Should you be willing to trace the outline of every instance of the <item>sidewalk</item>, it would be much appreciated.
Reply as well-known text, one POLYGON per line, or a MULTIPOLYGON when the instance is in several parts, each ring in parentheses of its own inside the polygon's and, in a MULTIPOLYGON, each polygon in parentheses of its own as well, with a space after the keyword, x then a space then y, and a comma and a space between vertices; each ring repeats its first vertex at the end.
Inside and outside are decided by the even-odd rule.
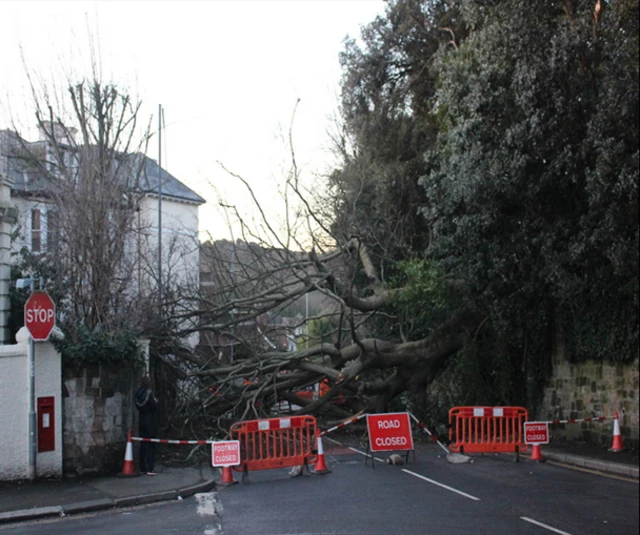
POLYGON ((611 452, 603 448, 587 444, 573 443, 565 444, 549 444, 541 446, 542 457, 552 461, 613 475, 626 477, 639 480, 639 464, 640 456, 638 451, 611 452))
POLYGON ((184 498, 196 493, 210 491, 215 485, 213 468, 207 466, 174 468, 157 465, 158 475, 154 476, 143 475, 128 477, 117 476, 71 480, 48 480, 31 483, 27 481, 0 483, 0 524, 42 518, 49 516, 62 516, 118 507, 124 507, 154 502, 184 498))
MULTIPOLYGON (((49 516, 62 516, 118 507, 124 507, 187 497, 198 492, 206 492, 215 488, 214 471, 211 466, 175 468, 157 465, 158 475, 126 477, 118 476, 72 480, 62 480, 0 483, 0 524, 42 518, 49 516)), ((639 478, 639 455, 637 451, 609 452, 605 449, 581 444, 545 445, 541 448, 543 457, 548 460, 576 466, 600 472, 635 479, 639 478)))

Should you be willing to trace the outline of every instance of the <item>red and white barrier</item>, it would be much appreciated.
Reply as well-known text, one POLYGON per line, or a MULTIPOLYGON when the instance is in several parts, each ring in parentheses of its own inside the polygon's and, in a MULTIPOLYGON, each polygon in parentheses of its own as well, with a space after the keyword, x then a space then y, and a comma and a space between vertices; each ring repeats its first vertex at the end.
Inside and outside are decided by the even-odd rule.
POLYGON ((434 443, 436 443, 448 454, 450 453, 449 449, 439 440, 437 436, 431 433, 425 425, 416 418, 413 414, 409 412, 410 417, 415 421, 419 428, 426 432, 429 437, 431 438, 434 443))
POLYGON ((324 436, 324 435, 341 428, 356 422, 367 415, 365 414, 360 414, 362 415, 355 416, 333 427, 319 433, 319 436, 324 436))
POLYGON ((158 443, 167 444, 190 445, 202 445, 211 444, 217 441, 213 440, 183 440, 163 439, 151 438, 135 437, 131 437, 131 440, 141 442, 158 443))

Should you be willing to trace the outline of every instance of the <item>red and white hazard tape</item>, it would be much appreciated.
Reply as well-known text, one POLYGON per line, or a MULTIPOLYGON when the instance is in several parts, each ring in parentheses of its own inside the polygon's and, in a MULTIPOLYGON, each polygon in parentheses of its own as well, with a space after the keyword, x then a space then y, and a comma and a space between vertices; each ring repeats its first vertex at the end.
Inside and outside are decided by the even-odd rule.
POLYGON ((409 412, 410 417, 414 420, 420 429, 424 430, 434 443, 437 443, 445 452, 450 453, 449 449, 439 440, 437 436, 431 433, 424 424, 417 419, 413 414, 409 412))
POLYGON ((546 423, 551 425, 564 424, 576 423, 587 422, 593 422, 604 421, 612 418, 603 416, 601 417, 595 417, 591 418, 591 417, 580 419, 557 420, 553 420, 545 422, 540 423, 546 423))
POLYGON ((329 429, 320 432, 318 436, 323 436, 331 432, 344 427, 357 421, 366 416, 366 414, 362 414, 358 416, 355 416, 329 429))
POLYGON ((190 445, 202 445, 211 444, 217 441, 212 440, 179 440, 163 439, 151 438, 135 437, 131 437, 132 441, 146 442, 157 443, 169 444, 190 445))

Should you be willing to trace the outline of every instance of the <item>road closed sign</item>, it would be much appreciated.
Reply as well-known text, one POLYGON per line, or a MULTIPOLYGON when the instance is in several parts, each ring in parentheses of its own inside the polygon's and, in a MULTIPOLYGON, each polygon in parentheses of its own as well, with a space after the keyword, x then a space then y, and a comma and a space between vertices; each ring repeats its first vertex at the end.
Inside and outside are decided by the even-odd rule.
POLYGON ((240 456, 240 445, 239 441, 235 440, 233 441, 220 441, 212 443, 212 466, 217 467, 235 466, 239 465, 241 461, 240 456))
POLYGON ((524 425, 525 444, 548 444, 549 442, 548 422, 525 422, 524 425))
POLYGON ((370 445, 370 450, 374 452, 403 450, 401 451, 414 450, 409 414, 407 413, 385 413, 379 414, 367 415, 367 422, 370 445))

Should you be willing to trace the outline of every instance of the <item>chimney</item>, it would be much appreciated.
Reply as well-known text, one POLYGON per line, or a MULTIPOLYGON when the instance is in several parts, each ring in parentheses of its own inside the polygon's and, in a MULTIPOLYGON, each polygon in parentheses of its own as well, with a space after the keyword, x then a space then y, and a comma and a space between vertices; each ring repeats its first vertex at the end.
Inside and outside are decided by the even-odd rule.
POLYGON ((56 121, 45 121, 37 125, 40 133, 40 141, 44 141, 48 140, 52 137, 58 143, 69 145, 75 144, 75 137, 77 133, 77 129, 73 127, 67 127, 60 122, 56 121))

